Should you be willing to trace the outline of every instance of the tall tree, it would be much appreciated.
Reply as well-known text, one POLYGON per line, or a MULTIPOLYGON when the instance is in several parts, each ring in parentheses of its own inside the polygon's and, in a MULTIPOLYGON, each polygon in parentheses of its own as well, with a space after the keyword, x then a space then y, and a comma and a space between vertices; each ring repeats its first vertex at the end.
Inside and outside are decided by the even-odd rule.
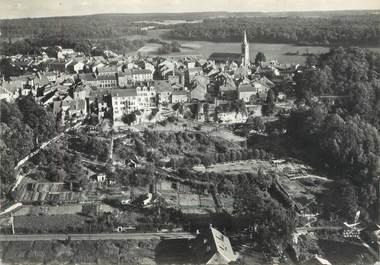
POLYGON ((262 106, 262 107, 261 111, 264 116, 269 116, 274 114, 275 106, 275 94, 273 90, 271 89, 270 89, 267 94, 267 97, 265 102, 262 106))
POLYGON ((255 57, 255 65, 257 65, 257 66, 261 64, 261 63, 266 61, 266 57, 265 57, 264 53, 260 52, 258 52, 255 57))

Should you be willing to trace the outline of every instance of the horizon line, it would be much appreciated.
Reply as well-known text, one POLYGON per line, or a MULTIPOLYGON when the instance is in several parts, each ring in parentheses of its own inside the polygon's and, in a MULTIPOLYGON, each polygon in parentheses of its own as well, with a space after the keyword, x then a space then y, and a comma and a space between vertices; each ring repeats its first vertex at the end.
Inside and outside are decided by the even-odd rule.
POLYGON ((86 16, 109 15, 152 15, 185 14, 195 14, 218 13, 225 13, 230 14, 243 13, 248 14, 246 13, 266 14, 270 14, 293 13, 303 13, 320 12, 324 13, 339 12, 366 11, 370 12, 379 11, 380 13, 380 9, 346 9, 326 10, 322 10, 307 10, 275 11, 222 11, 224 10, 216 11, 189 11, 167 12, 132 12, 128 13, 120 12, 96 13, 91 13, 79 15, 68 15, 46 16, 38 16, 30 17, 26 16, 24 17, 4 18, 0 18, 0 20, 6 20, 29 19, 53 18, 59 18, 78 17, 86 16))

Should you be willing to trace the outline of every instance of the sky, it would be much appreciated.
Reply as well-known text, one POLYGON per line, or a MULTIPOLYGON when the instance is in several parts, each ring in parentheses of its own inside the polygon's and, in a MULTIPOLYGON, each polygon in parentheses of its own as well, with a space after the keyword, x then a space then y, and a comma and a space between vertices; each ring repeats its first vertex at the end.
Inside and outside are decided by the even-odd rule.
POLYGON ((0 19, 11 18, 79 15, 102 13, 145 13, 188 12, 221 11, 242 12, 253 12, 260 11, 265 12, 288 11, 338 10, 347 10, 380 9, 380 0, 0 0, 0 19))

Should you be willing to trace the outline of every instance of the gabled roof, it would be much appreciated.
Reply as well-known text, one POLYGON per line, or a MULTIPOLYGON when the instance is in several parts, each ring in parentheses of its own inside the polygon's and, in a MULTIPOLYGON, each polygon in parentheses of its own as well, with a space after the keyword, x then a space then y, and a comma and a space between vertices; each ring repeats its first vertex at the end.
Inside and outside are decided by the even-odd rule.
POLYGON ((47 76, 56 76, 56 73, 52 72, 48 72, 43 75, 47 76))
POLYGON ((202 71, 202 68, 200 67, 192 67, 194 68, 189 68, 188 71, 191 72, 197 72, 202 71))
POLYGON ((227 83, 220 86, 219 89, 220 92, 235 91, 236 91, 236 87, 235 84, 231 83, 232 82, 227 82, 227 83))
POLYGON ((275 85, 272 81, 267 78, 267 77, 264 76, 262 77, 257 81, 260 83, 269 87, 274 87, 275 85))
POLYGON ((208 75, 209 77, 215 75, 217 75, 219 72, 219 70, 215 68, 213 68, 210 70, 211 71, 207 73, 207 77, 208 75))
POLYGON ((131 75, 142 74, 152 74, 152 71, 148 69, 128 69, 123 73, 118 74, 121 76, 131 75))
POLYGON ((6 94, 11 95, 13 94, 9 91, 1 87, 0 88, 0 94, 6 94))
POLYGON ((85 73, 83 74, 79 74, 79 78, 82 80, 89 81, 96 81, 96 78, 94 74, 90 73, 85 73))
POLYGON ((247 67, 243 66, 239 67, 235 70, 234 76, 235 74, 235 77, 243 77, 248 75, 250 71, 247 67))
POLYGON ((164 80, 155 80, 154 83, 154 87, 155 87, 157 92, 159 93, 160 92, 171 92, 173 90, 168 81, 164 80))
POLYGON ((197 76, 194 76, 192 80, 192 84, 196 86, 206 86, 206 88, 209 83, 210 83, 210 79, 208 77, 200 75, 195 75, 197 76))
POLYGON ((5 82, 2 83, 1 86, 3 89, 11 93, 12 94, 16 93, 18 90, 16 86, 16 85, 13 84, 5 81, 5 82))
POLYGON ((100 75, 96 77, 96 80, 117 80, 116 76, 112 75, 100 75))
POLYGON ((175 84, 171 84, 171 88, 176 91, 184 90, 184 86, 182 84, 174 83, 175 84))
POLYGON ((9 77, 10 81, 25 81, 32 80, 36 77, 33 75, 22 75, 18 76, 11 76, 9 77))
POLYGON ((75 110, 85 110, 86 105, 86 101, 82 99, 80 100, 75 100, 74 102, 74 100, 70 102, 70 109, 74 111, 75 110))
POLYGON ((131 70, 133 74, 152 74, 152 71, 148 69, 133 69, 131 70))
MULTIPOLYGON (((228 237, 223 235, 222 233, 215 229, 211 227, 211 234, 212 234, 217 251, 220 256, 218 258, 224 260, 228 263, 232 261, 236 261, 237 257, 238 256, 234 254, 230 241, 228 237)), ((219 264, 221 263, 216 263, 219 264)))
POLYGON ((114 73, 118 72, 118 67, 115 65, 108 65, 110 66, 106 66, 98 69, 98 72, 101 73, 112 72, 116 72, 114 73))
POLYGON ((58 89, 55 89, 49 92, 45 95, 44 95, 40 101, 40 102, 44 104, 47 103, 51 102, 54 97, 57 90, 58 89))
POLYGON ((193 243, 192 247, 196 256, 198 263, 205 264, 216 264, 220 265, 229 263, 237 260, 238 256, 239 255, 235 255, 228 237, 224 235, 216 229, 210 227, 210 229, 205 233, 200 234, 193 243))
POLYGON ((112 97, 135 97, 137 96, 137 92, 135 88, 131 89, 113 89, 111 92, 112 97))
POLYGON ((84 91, 89 92, 91 88, 87 85, 78 85, 74 87, 73 91, 75 92, 79 92, 84 91))
POLYGON ((222 61, 220 60, 227 61, 241 61, 241 57, 242 57, 240 53, 230 53, 214 52, 216 53, 213 53, 209 56, 209 60, 222 61))
POLYGON ((246 84, 242 84, 238 87, 238 91, 241 92, 253 92, 257 91, 258 88, 265 88, 269 90, 270 88, 267 86, 257 82, 253 82, 253 83, 246 84))
POLYGON ((177 96, 187 96, 188 95, 188 91, 182 90, 178 90, 180 91, 174 91, 173 90, 172 95, 177 96))

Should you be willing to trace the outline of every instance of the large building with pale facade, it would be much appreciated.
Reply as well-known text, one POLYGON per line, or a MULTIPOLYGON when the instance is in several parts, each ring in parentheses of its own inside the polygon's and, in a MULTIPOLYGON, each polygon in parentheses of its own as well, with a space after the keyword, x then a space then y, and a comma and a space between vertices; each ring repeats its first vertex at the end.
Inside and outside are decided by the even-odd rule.
POLYGON ((150 110, 157 107, 156 100, 156 89, 152 86, 138 86, 134 88, 120 89, 114 89, 111 91, 113 112, 114 122, 120 122, 124 114, 130 113, 134 111, 141 111, 150 110))

